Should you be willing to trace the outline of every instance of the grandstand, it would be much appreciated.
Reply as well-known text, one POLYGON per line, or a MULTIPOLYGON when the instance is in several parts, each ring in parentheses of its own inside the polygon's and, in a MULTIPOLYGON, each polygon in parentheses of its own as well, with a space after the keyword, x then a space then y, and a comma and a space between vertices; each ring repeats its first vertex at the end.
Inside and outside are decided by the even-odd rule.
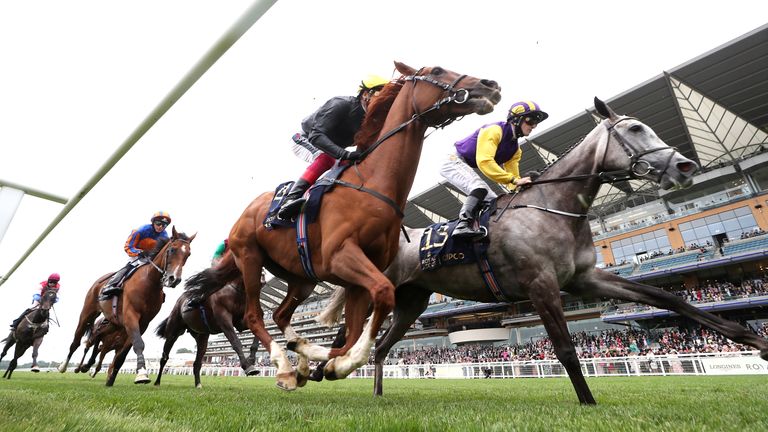
MULTIPOLYGON (((768 319, 768 298, 761 287, 768 276, 768 147, 768 63, 768 24, 657 76, 608 100, 615 111, 634 115, 653 128, 662 139, 702 166, 691 188, 680 191, 662 191, 647 181, 633 180, 603 186, 589 214, 598 266, 626 278, 672 290, 700 307, 759 329, 768 319)), ((393 351, 433 347, 451 347, 457 344, 520 345, 543 339, 547 335, 530 303, 486 304, 434 295, 427 310, 393 351)), ((690 324, 666 311, 635 305, 612 304, 599 299, 579 299, 563 297, 570 332, 595 333, 612 329, 643 329, 686 328, 690 324)), ((592 129, 598 119, 589 109, 530 138, 523 146, 522 172, 538 170, 592 129)), ((406 207, 405 225, 418 228, 456 216, 465 197, 449 185, 440 183, 412 197, 406 207)), ((323 290, 294 317, 295 330, 312 342, 329 346, 336 330, 321 327, 312 320, 324 306, 323 290)), ((234 354, 225 338, 218 336, 210 340, 206 362, 215 363, 234 354)), ((267 308, 275 307, 286 293, 282 281, 270 280, 262 298, 267 308)), ((241 336, 248 345, 253 337, 247 332, 241 336)), ((280 334, 274 324, 268 328, 273 335, 280 334)))

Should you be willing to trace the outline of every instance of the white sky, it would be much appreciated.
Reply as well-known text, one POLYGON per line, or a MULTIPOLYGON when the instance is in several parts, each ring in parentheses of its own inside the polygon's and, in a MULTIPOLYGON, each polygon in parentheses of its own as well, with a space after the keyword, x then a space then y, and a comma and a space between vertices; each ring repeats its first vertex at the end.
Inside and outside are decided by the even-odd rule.
MULTIPOLYGON (((62 273, 61 300, 55 308, 62 327, 54 326, 41 347, 40 360, 63 360, 75 329, 85 292, 97 277, 121 267, 128 260, 121 247, 129 233, 160 209, 170 212, 179 231, 198 234, 183 277, 205 269, 214 250, 250 200, 281 182, 297 178, 307 165, 290 153, 290 136, 299 130, 300 121, 331 96, 353 94, 360 79, 371 72, 390 77, 395 59, 415 67, 440 65, 454 71, 499 81, 504 96, 496 112, 483 117, 472 115, 434 134, 426 141, 412 196, 439 182, 438 163, 454 142, 484 123, 503 119, 508 105, 519 99, 535 99, 550 115, 540 132, 587 109, 595 95, 608 99, 766 23, 768 2, 738 1, 553 2, 485 1, 345 1, 281 0, 269 10, 133 148, 75 208, 0 289, 0 334, 29 303, 39 284, 53 271, 62 273)), ((243 0, 213 1, 186 0, 113 2, 73 0, 51 1, 4 1, 0 6, 0 178, 69 198, 80 188, 252 2, 243 0)), ((5 274, 63 206, 31 197, 25 197, 0 247, 0 274, 5 274)), ((163 342, 152 333, 184 288, 166 289, 167 301, 145 335, 147 357, 160 357, 163 342)), ((184 335, 173 349, 195 346, 191 337, 184 335)), ((31 348, 21 361, 31 360, 31 348)))

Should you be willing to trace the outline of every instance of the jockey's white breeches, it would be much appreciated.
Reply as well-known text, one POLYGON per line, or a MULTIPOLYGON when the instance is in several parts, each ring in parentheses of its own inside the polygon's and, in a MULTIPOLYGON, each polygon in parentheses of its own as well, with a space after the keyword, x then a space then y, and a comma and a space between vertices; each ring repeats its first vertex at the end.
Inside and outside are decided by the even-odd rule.
POLYGON ((450 153, 446 158, 441 166, 440 174, 455 186, 467 195, 473 190, 482 188, 489 191, 484 200, 490 201, 498 196, 490 189, 488 185, 477 172, 464 161, 462 157, 454 153, 450 153))

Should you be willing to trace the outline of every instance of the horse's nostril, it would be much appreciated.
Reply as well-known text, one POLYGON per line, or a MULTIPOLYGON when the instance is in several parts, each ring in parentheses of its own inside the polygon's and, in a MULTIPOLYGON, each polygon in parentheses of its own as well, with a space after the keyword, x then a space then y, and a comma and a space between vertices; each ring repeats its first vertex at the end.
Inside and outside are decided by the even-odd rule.
POLYGON ((681 162, 677 164, 677 168, 682 172, 686 173, 690 172, 694 172, 696 171, 698 167, 696 163, 690 162, 681 162))
POLYGON ((498 83, 496 81, 483 79, 482 78, 481 83, 485 86, 490 87, 496 89, 500 88, 499 87, 498 83))

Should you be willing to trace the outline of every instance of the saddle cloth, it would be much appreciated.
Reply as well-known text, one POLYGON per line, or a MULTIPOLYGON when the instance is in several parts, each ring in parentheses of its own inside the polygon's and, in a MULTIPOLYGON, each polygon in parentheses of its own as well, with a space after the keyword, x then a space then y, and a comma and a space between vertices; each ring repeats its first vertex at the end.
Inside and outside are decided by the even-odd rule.
MULTIPOLYGON (((350 165, 344 165, 336 165, 323 175, 308 191, 309 196, 302 210, 307 224, 311 223, 316 221, 318 217, 323 195, 334 187, 334 182, 350 165)), ((280 184, 276 189, 275 194, 263 223, 266 229, 270 230, 282 227, 296 227, 296 220, 288 220, 280 219, 277 214, 292 186, 294 182, 291 181, 280 184)))
POLYGON ((424 229, 420 242, 419 252, 421 269, 425 271, 433 271, 445 266, 475 263, 486 257, 490 241, 489 220, 496 207, 496 203, 495 199, 482 210, 478 219, 481 230, 485 230, 486 235, 480 239, 464 238, 455 238, 451 236, 459 220, 434 224, 424 229))

